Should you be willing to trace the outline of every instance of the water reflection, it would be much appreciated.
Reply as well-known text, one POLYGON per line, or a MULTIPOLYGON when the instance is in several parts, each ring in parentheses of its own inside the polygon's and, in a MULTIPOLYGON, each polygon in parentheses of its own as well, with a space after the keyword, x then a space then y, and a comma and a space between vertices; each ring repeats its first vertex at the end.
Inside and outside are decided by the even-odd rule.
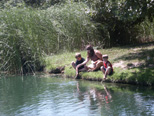
MULTIPOLYGON (((112 101, 112 97, 109 90, 107 89, 105 85, 101 85, 104 87, 102 89, 98 89, 94 87, 91 87, 85 90, 86 89, 83 89, 82 84, 80 88, 80 85, 81 84, 77 83, 77 90, 79 94, 78 93, 78 97, 83 103, 85 100, 87 105, 88 103, 88 109, 89 107, 90 111, 94 111, 90 113, 96 114, 96 112, 100 112, 101 113, 101 110, 105 108, 106 110, 110 110, 110 104, 112 101)), ((97 115, 101 115, 102 114, 97 114, 97 115)))
POLYGON ((49 78, 27 77, 22 78, 18 77, 14 78, 0 78, 0 116, 30 116, 61 116, 106 116, 111 115, 115 116, 120 115, 128 115, 135 116, 142 115, 146 116, 154 115, 154 90, 153 88, 133 86, 128 85, 116 84, 103 84, 95 82, 70 80, 71 79, 55 78, 49 78))
POLYGON ((105 85, 102 85, 104 89, 104 90, 101 91, 96 89, 97 88, 92 87, 94 88, 90 88, 86 90, 84 90, 83 91, 82 86, 80 90, 79 82, 77 82, 77 86, 78 98, 82 101, 84 101, 86 99, 90 100, 90 104, 92 107, 95 103, 99 108, 102 106, 104 105, 102 104, 110 104, 108 103, 112 102, 112 97, 110 93, 107 89, 105 85))
POLYGON ((153 89, 152 88, 151 89, 148 89, 146 87, 128 86, 128 85, 116 86, 115 85, 111 87, 111 85, 109 86, 109 89, 108 86, 105 85, 105 84, 103 84, 99 86, 95 86, 94 88, 93 86, 88 87, 87 89, 83 89, 83 83, 80 82, 80 83, 79 82, 77 83, 77 92, 79 93, 77 95, 81 102, 82 101, 84 104, 86 99, 86 103, 89 105, 88 107, 92 111, 100 112, 100 114, 99 115, 131 115, 131 116, 134 115, 134 116, 137 116, 137 115, 143 115, 146 116, 147 115, 147 116, 154 115, 154 97, 153 94, 149 94, 150 92, 147 92, 147 91, 151 91, 152 93, 153 89), (142 89, 142 93, 138 93, 141 92, 141 89, 142 89), (147 90, 145 93, 144 90, 147 90), (146 92, 148 93, 145 95, 146 92))

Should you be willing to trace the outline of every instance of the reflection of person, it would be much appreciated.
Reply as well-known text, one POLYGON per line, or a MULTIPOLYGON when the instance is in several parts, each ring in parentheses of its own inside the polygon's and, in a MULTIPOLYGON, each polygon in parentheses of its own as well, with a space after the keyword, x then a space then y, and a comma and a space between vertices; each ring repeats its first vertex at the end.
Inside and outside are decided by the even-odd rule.
POLYGON ((104 106, 104 101, 106 103, 105 107, 110 108, 110 105, 106 105, 109 104, 111 101, 112 97, 110 93, 104 85, 104 91, 97 90, 96 88, 90 88, 89 93, 90 106, 91 105, 93 105, 97 103, 99 105, 97 106, 101 108, 102 106, 103 104, 104 106))
MULTIPOLYGON (((82 81, 78 81, 76 87, 77 97, 80 101, 80 103, 83 103, 81 105, 85 104, 85 99, 87 103, 89 103, 91 109, 92 107, 92 110, 100 108, 101 110, 101 107, 105 107, 110 110, 110 102, 112 102, 112 97, 110 93, 110 91, 108 91, 108 89, 104 86, 106 85, 103 85, 104 89, 105 90, 103 90, 99 88, 98 89, 94 87, 90 87, 90 84, 89 87, 87 87, 83 86, 84 81, 83 83, 80 82, 82 81), (93 107, 94 106, 96 107, 93 107)), ((87 85, 87 82, 86 84, 87 85)))
POLYGON ((79 85, 78 81, 77 84, 77 92, 80 92, 79 85))
MULTIPOLYGON (((77 53, 75 54, 76 62, 72 62, 72 66, 75 70, 76 68, 76 66, 84 62, 85 61, 84 57, 83 59, 80 53, 77 53)), ((78 70, 81 71, 86 71, 87 69, 86 65, 83 65, 79 67, 78 70)))
MULTIPOLYGON (((107 97, 105 97, 111 99, 112 97, 110 93, 108 92, 106 87, 104 85, 104 89, 107 95, 107 97)), ((108 99, 107 98, 107 100, 108 100, 108 99)))
POLYGON ((85 98, 88 94, 88 93, 87 89, 82 87, 82 84, 80 89, 80 82, 77 82, 76 88, 77 86, 76 90, 77 89, 76 93, 77 91, 77 96, 80 101, 84 104, 84 102, 83 101, 87 98, 85 98))
POLYGON ((101 69, 104 74, 104 81, 107 77, 107 75, 112 75, 113 73, 113 69, 112 65, 108 60, 108 55, 103 55, 103 67, 102 65, 101 69))
POLYGON ((82 63, 78 65, 77 64, 76 71, 76 76, 78 76, 78 69, 79 67, 84 65, 88 63, 91 58, 92 63, 93 62, 88 68, 92 71, 96 71, 97 70, 102 66, 103 66, 102 55, 100 51, 96 50, 95 51, 91 45, 89 45, 86 47, 87 53, 87 59, 82 63))

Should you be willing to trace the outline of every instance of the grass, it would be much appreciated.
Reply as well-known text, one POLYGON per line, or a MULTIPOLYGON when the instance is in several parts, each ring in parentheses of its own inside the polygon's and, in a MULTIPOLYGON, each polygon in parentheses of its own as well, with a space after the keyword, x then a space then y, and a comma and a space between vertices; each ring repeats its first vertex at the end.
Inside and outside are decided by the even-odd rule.
MULTIPOLYGON (((145 44, 147 45, 137 46, 132 46, 116 47, 108 49, 100 49, 101 53, 104 54, 108 54, 109 58, 109 62, 110 60, 114 67, 114 73, 112 76, 108 76, 108 80, 106 80, 111 82, 126 83, 136 84, 147 85, 154 85, 154 67, 149 66, 152 65, 154 65, 154 45, 152 44, 145 44), (140 63, 138 64, 143 63, 143 65, 138 67, 129 67, 128 64, 132 63, 130 64, 140 63), (123 63, 118 66, 116 65, 122 61, 123 63), (149 57, 149 58, 147 61, 147 57, 149 57), (122 65, 123 67, 120 66, 122 65)), ((65 66, 64 74, 69 77, 75 77, 75 71, 71 66, 71 61, 75 61, 74 54, 75 56, 75 52, 65 52, 67 53, 57 54, 59 55, 47 56, 45 57, 46 69, 47 72, 51 70, 57 68, 55 67, 65 66)), ((100 71, 96 71, 98 72, 81 72, 80 74, 83 80, 84 79, 93 80, 97 81, 101 81, 103 78, 103 73, 100 71)), ((86 51, 81 51, 82 57, 86 58, 86 51)))

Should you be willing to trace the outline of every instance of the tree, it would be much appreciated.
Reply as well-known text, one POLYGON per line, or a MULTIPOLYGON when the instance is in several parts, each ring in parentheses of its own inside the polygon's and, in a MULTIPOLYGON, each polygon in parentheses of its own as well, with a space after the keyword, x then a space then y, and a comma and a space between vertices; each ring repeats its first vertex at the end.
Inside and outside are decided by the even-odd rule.
MULTIPOLYGON (((95 10, 95 12, 93 12, 92 17, 93 21, 94 21, 99 23, 103 25, 98 25, 98 29, 102 34, 103 39, 101 40, 106 39, 107 42, 109 42, 108 46, 119 45, 119 44, 122 45, 134 42, 137 34, 137 29, 136 31, 134 27, 137 25, 141 25, 139 24, 146 20, 146 16, 151 22, 153 21, 154 13, 154 1, 152 0, 98 0, 92 1, 94 0, 88 0, 88 3, 91 8, 95 10)), ((86 2, 86 0, 82 0, 85 2, 86 2)))

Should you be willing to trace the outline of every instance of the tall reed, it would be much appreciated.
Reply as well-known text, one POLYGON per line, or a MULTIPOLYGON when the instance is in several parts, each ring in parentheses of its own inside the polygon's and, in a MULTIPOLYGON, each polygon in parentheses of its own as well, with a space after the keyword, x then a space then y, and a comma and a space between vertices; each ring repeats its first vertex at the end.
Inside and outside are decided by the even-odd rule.
POLYGON ((59 5, 55 5, 45 10, 39 10, 27 8, 16 8, 5 9, 0 12, 0 63, 1 61, 0 68, 1 71, 6 71, 14 73, 21 73, 34 72, 40 68, 41 62, 42 57, 47 54, 48 55, 62 51, 68 50, 79 49, 89 42, 95 44, 97 41, 98 34, 94 24, 85 12, 89 8, 85 4, 81 3, 67 2, 69 3, 59 5))

